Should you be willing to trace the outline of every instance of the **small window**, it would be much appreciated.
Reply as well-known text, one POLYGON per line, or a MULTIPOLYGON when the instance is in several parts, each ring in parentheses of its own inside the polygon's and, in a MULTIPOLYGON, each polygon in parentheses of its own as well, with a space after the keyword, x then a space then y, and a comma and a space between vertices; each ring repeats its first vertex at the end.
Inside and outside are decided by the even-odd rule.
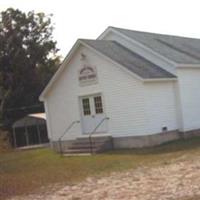
POLYGON ((84 98, 86 99, 82 99, 83 110, 83 114, 86 115, 90 115, 91 113, 90 109, 90 105, 89 98, 84 98))
POLYGON ((95 108, 96 114, 100 114, 103 113, 103 109, 102 100, 101 96, 97 96, 95 97, 94 98, 95 108))

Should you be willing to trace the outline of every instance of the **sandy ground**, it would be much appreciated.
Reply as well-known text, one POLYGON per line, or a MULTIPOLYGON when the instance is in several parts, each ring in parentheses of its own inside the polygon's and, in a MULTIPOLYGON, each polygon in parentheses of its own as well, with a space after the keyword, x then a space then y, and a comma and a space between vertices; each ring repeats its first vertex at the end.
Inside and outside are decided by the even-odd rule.
POLYGON ((183 157, 173 162, 167 163, 163 163, 162 165, 154 167, 144 167, 119 173, 113 173, 107 177, 97 178, 88 178, 84 181, 76 185, 68 186, 61 188, 56 192, 47 194, 33 195, 28 196, 24 197, 16 197, 11 200, 103 200, 101 199, 110 200, 171 200, 182 200, 189 199, 195 196, 194 200, 195 199, 200 199, 200 158, 196 157, 186 161, 183 157))

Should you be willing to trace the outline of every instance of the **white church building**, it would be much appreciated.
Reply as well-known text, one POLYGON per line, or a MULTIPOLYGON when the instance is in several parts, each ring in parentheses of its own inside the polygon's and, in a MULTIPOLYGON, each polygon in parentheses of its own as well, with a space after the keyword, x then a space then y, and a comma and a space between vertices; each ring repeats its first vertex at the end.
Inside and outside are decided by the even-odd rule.
POLYGON ((112 144, 114 148, 132 148, 156 145, 188 135, 200 133, 200 39, 196 39, 166 35, 135 31, 112 27, 108 27, 96 40, 92 40, 78 39, 58 70, 53 77, 40 96, 40 100, 44 102, 47 119, 48 135, 52 145, 56 146, 59 140, 62 141, 62 145, 67 148, 80 138, 95 138, 107 137, 112 138, 112 144))

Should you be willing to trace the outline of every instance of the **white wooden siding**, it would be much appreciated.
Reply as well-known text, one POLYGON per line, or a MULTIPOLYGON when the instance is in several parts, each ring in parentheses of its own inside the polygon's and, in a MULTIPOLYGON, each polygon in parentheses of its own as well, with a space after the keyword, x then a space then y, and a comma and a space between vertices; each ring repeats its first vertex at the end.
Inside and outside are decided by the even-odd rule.
POLYGON ((179 81, 179 86, 180 92, 179 90, 180 96, 180 102, 182 110, 182 120, 183 118, 182 129, 184 131, 186 131, 194 129, 199 129, 200 127, 200 88, 199 90, 200 84, 200 69, 186 69, 182 68, 177 70, 178 77, 179 81))
MULTIPOLYGON (((114 136, 147 135, 161 132, 161 126, 167 126, 169 130, 177 129, 175 110, 174 88, 172 87, 172 83, 167 82, 148 83, 145 84, 141 81, 136 79, 129 73, 98 54, 90 49, 86 47, 81 46, 76 52, 64 71, 49 92, 45 100, 48 108, 48 115, 51 115, 47 119, 50 127, 52 140, 56 141, 72 121, 80 119, 79 97, 82 96, 98 93, 102 93, 106 114, 110 119, 108 125, 108 132, 114 136), (87 57, 88 61, 91 65, 95 65, 97 69, 98 83, 90 86, 80 86, 78 82, 78 72, 81 66, 80 55, 83 52, 87 57)), ((65 138, 66 139, 72 139, 82 134, 81 128, 80 124, 73 127, 65 138)))
POLYGON ((176 82, 163 82, 157 83, 153 82, 151 83, 145 83, 145 107, 146 115, 145 113, 146 120, 147 134, 157 133, 162 132, 162 128, 166 126, 168 130, 174 130, 178 129, 176 104, 175 87, 176 82))

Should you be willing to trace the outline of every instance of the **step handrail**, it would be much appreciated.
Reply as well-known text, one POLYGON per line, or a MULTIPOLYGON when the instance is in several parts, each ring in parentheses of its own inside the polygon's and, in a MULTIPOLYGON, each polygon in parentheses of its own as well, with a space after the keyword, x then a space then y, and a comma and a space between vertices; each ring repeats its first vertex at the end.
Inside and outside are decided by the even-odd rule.
POLYGON ((58 140, 59 144, 60 153, 62 154, 63 153, 62 146, 62 142, 61 144, 62 139, 66 134, 74 125, 75 124, 77 124, 81 122, 78 120, 76 120, 74 121, 65 129, 64 133, 60 136, 58 140))
POLYGON ((93 153, 93 149, 92 140, 92 136, 96 131, 102 124, 105 120, 109 120, 111 118, 108 117, 106 117, 102 119, 97 125, 94 129, 89 135, 90 148, 91 154, 93 153))

